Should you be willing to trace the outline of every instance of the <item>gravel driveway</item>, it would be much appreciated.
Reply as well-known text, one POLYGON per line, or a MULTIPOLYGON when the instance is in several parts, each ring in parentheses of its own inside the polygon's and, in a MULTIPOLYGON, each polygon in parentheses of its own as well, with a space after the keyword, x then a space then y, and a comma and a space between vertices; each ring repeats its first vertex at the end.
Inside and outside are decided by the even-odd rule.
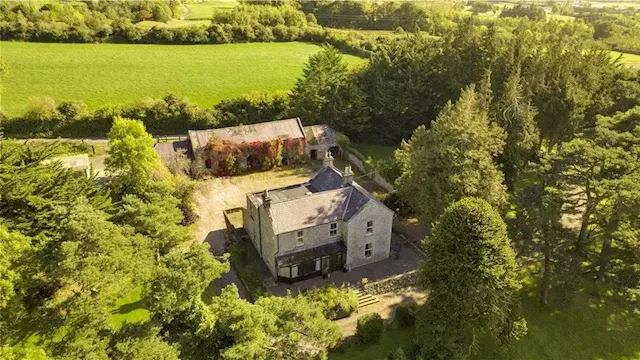
MULTIPOLYGON (((298 168, 294 169, 281 169, 232 177, 221 177, 203 181, 200 188, 196 193, 196 200, 200 213, 200 218, 197 233, 197 237, 199 241, 207 242, 211 247, 212 253, 217 256, 223 255, 226 250, 227 232, 223 214, 224 209, 246 206, 246 193, 278 188, 308 181, 314 172, 309 168, 298 168)), ((246 290, 239 281, 236 273, 231 269, 229 273, 225 274, 222 278, 216 281, 219 289, 230 284, 237 284, 241 297, 246 298, 246 290)))

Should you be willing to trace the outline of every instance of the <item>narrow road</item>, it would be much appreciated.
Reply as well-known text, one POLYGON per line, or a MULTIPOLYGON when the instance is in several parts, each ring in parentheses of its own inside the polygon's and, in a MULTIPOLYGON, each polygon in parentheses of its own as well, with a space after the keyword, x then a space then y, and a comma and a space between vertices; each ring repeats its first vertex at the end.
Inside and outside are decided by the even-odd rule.
POLYGON ((185 20, 190 15, 191 11, 191 9, 184 3, 182 4, 186 10, 186 13, 180 17, 180 20, 185 20))

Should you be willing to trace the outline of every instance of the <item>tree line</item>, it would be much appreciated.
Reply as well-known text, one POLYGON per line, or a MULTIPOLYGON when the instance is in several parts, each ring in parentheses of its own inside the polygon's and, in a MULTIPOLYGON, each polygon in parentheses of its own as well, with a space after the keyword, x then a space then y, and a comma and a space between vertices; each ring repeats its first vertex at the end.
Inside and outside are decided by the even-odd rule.
POLYGON ((153 147, 154 142, 140 121, 116 117, 109 132, 109 156, 105 168, 111 179, 103 186, 97 185, 95 179, 78 176, 51 157, 56 145, 37 148, 4 139, 0 142, 0 354, 3 359, 179 359, 313 359, 326 357, 328 348, 335 346, 341 337, 340 329, 328 319, 350 314, 357 306, 355 295, 338 289, 320 289, 306 295, 278 297, 264 296, 252 303, 240 298, 233 284, 215 296, 205 290, 228 269, 228 264, 213 258, 207 245, 196 241, 190 226, 194 218, 187 215, 187 209, 194 206, 195 183, 183 176, 171 173, 161 162, 153 147), (129 312, 118 305, 128 294, 141 294, 140 300, 125 306, 147 310, 148 317, 119 324, 111 318, 120 311, 129 312))

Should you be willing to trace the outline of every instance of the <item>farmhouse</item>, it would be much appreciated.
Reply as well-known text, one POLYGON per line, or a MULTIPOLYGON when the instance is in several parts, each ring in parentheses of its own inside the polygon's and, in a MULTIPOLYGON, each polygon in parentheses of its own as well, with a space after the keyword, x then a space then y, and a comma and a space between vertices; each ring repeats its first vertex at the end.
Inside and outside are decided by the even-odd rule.
POLYGON ((333 157, 328 153, 323 162, 323 168, 308 182, 288 187, 247 194, 246 198, 247 206, 243 215, 244 227, 247 231, 252 243, 267 266, 273 277, 280 281, 289 283, 340 270, 349 270, 356 267, 389 258, 393 212, 375 198, 354 180, 354 175, 349 165, 342 172, 333 166, 333 157))
POLYGON ((266 169, 283 165, 288 165, 303 161, 307 157, 313 159, 321 159, 327 151, 338 151, 338 132, 325 125, 318 125, 303 127, 299 118, 283 120, 209 130, 195 130, 189 131, 188 136, 191 150, 194 156, 204 158, 206 167, 217 175, 228 175, 236 173, 266 169))

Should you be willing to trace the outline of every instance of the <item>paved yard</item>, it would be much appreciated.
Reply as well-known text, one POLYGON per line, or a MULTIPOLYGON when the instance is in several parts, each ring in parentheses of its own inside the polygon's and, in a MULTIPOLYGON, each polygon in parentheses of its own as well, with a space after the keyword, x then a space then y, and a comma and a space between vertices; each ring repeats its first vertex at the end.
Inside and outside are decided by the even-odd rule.
MULTIPOLYGON (((210 243, 212 254, 221 256, 226 251, 227 232, 223 214, 223 210, 236 207, 246 207, 246 193, 281 187, 304 182, 310 179, 314 172, 311 168, 297 168, 293 169, 282 169, 224 178, 215 178, 202 182, 202 185, 196 195, 200 216, 197 233, 198 240, 210 243)), ((230 284, 235 284, 238 288, 241 298, 247 298, 247 292, 234 270, 231 270, 215 282, 217 288, 221 289, 230 284)))
POLYGON ((314 173, 312 168, 304 168, 280 169, 237 176, 215 178, 202 182, 202 186, 196 194, 196 197, 200 212, 200 219, 197 234, 197 238, 210 244, 214 254, 221 255, 225 252, 226 232, 226 227, 223 214, 223 210, 236 207, 246 207, 246 193, 259 191, 287 186, 308 181, 314 173))
MULTIPOLYGON (((422 258, 416 249, 407 243, 396 235, 392 236, 392 249, 390 258, 374 263, 358 267, 349 272, 333 272, 328 279, 317 277, 291 284, 280 283, 267 289, 277 295, 285 295, 289 290, 294 294, 302 292, 310 288, 323 286, 328 284, 332 284, 337 286, 348 285, 355 287, 359 286, 362 278, 366 278, 370 282, 381 280, 391 276, 402 274, 412 270, 417 269, 422 258)), ((268 277, 270 276, 267 272, 264 276, 268 277)))

